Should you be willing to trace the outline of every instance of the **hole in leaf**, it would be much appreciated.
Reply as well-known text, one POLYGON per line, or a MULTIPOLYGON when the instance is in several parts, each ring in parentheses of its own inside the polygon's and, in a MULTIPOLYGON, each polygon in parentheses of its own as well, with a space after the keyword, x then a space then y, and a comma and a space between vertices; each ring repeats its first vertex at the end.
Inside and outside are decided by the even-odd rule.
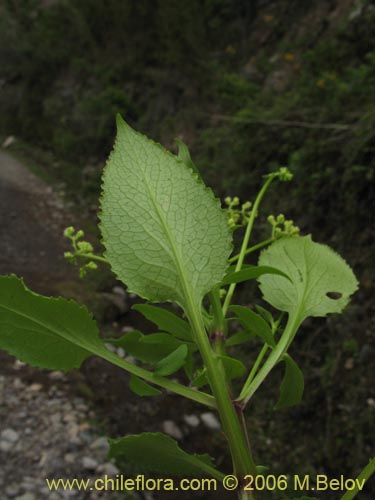
POLYGON ((333 300, 337 300, 341 298, 342 296, 342 294, 338 292, 328 292, 327 291, 326 296, 329 298, 333 300))

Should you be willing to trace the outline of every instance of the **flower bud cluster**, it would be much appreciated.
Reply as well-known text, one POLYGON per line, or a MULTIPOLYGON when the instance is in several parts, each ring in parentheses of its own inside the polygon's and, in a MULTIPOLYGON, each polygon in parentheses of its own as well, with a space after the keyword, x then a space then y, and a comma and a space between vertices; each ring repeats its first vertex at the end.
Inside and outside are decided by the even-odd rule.
POLYGON ((272 238, 276 239, 285 236, 290 236, 299 235, 300 229, 298 226, 295 226, 293 220, 286 220, 284 214, 280 214, 276 217, 272 215, 268 216, 267 221, 271 224, 272 228, 272 238))
MULTIPOLYGON (((64 253, 64 257, 68 260, 73 264, 78 264, 78 258, 90 259, 93 255, 94 250, 92 245, 87 241, 81 240, 84 236, 84 231, 80 230, 76 231, 74 227, 70 226, 65 229, 63 235, 67 238, 71 240, 72 248, 73 251, 69 251, 64 253)), ((79 273, 80 278, 82 278, 86 275, 89 270, 97 270, 97 265, 94 261, 90 260, 85 265, 80 266, 79 273)))
POLYGON ((238 228, 244 226, 248 223, 251 211, 250 209, 252 205, 250 201, 247 201, 241 205, 238 197, 231 198, 229 196, 224 199, 224 201, 227 206, 228 225, 233 231, 238 228))

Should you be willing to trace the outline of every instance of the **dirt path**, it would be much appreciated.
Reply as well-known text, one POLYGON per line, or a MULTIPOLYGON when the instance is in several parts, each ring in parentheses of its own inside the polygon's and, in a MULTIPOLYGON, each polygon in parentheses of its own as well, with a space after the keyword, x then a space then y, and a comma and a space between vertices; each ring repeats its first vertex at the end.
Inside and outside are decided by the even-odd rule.
POLYGON ((63 251, 65 244, 62 234, 63 228, 71 223, 62 202, 54 192, 52 188, 39 179, 17 160, 7 153, 0 151, 0 274, 6 274, 13 273, 24 277, 26 284, 35 290, 42 293, 52 293, 56 292, 61 281, 72 275, 72 271, 63 258, 63 251))
MULTIPOLYGON (((95 412, 85 400, 77 394, 76 386, 80 383, 80 374, 66 375, 59 372, 48 372, 31 368, 0 351, 0 490, 2 499, 35 500, 57 500, 65 498, 109 498, 110 494, 69 491, 50 492, 44 479, 99 477, 103 474, 115 475, 119 471, 114 465, 106 461, 107 443, 105 438, 100 438, 98 427, 90 423, 97 420, 95 412)), ((62 202, 51 188, 31 173, 17 160, 5 152, 0 151, 0 274, 13 273, 22 277, 30 288, 43 294, 56 294, 67 280, 74 279, 74 272, 64 260, 63 255, 65 244, 62 234, 63 228, 71 222, 62 202)))

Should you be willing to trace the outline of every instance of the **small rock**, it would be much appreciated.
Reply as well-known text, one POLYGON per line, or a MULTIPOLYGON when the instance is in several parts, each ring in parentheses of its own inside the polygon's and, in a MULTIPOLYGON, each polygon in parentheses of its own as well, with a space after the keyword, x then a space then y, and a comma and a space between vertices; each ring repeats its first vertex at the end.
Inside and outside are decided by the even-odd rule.
POLYGON ((110 462, 105 462, 107 463, 102 464, 97 467, 96 472, 100 474, 104 474, 108 476, 113 477, 117 475, 120 471, 117 467, 117 466, 110 462))
POLYGON ((114 286, 112 289, 112 291, 113 293, 121 296, 125 299, 126 297, 126 293, 124 289, 120 286, 114 286))
POLYGON ((14 363, 13 368, 17 370, 18 370, 23 367, 26 366, 26 363, 22 362, 18 360, 17 359, 14 363))
POLYGON ((182 431, 180 429, 177 425, 176 423, 171 420, 167 420, 162 423, 162 425, 163 431, 167 434, 174 438, 178 440, 182 439, 183 435, 182 431))
POLYGON ((122 333, 126 333, 134 331, 134 328, 130 326, 126 326, 122 327, 121 331, 122 333))
POLYGON ((94 459, 90 457, 83 457, 82 460, 82 466, 87 470, 95 471, 98 466, 98 462, 94 459))
POLYGON ((36 500, 36 498, 34 494, 30 492, 28 492, 20 496, 17 496, 15 500, 36 500))
POLYGON ((19 437, 18 433, 12 429, 8 428, 4 430, 3 430, 0 435, 2 440, 12 443, 15 443, 17 440, 18 442, 19 437))
POLYGON ((117 350, 117 355, 122 358, 124 358, 126 355, 125 351, 122 347, 118 347, 117 350))
POLYGON ((192 427, 196 427, 198 426, 200 422, 199 418, 195 415, 184 415, 184 417, 183 418, 186 424, 192 427))
POLYGON ((344 367, 345 365, 345 369, 349 370, 353 369, 354 365, 354 361, 353 358, 348 358, 345 362, 344 367))
POLYGON ((43 387, 43 385, 38 383, 34 383, 29 386, 29 390, 33 392, 39 392, 43 387))
POLYGON ((200 417, 202 421, 206 426, 208 428, 212 430, 220 430, 221 426, 219 421, 215 415, 211 412, 205 412, 200 415, 200 417))
POLYGON ((60 371, 52 371, 48 376, 51 380, 55 380, 55 381, 59 380, 63 380, 65 377, 64 373, 60 371))
POLYGON ((6 138, 1 146, 5 149, 11 146, 15 141, 16 140, 14 136, 12 135, 11 135, 7 137, 6 138))
POLYGON ((102 451, 100 452, 107 453, 109 450, 109 445, 108 441, 106 437, 103 436, 98 438, 90 444, 90 449, 95 450, 102 451))
POLYGON ((5 490, 5 492, 8 496, 13 498, 14 497, 19 494, 20 488, 18 484, 10 484, 5 490))
POLYGON ((72 453, 66 453, 64 456, 64 461, 69 464, 73 464, 74 463, 76 458, 74 454, 72 453))
POLYGON ((111 352, 115 353, 117 349, 115 345, 108 343, 106 343, 104 344, 108 351, 109 350, 111 352))
POLYGON ((1 441, 0 444, 0 450, 4 452, 7 452, 11 450, 14 446, 14 444, 10 442, 6 441, 1 441))

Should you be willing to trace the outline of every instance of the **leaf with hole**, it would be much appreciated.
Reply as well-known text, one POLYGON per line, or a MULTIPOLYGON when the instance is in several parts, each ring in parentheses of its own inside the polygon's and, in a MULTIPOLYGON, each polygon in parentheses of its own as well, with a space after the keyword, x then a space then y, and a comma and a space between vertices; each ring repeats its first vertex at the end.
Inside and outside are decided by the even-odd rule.
POLYGON ((297 315, 300 321, 310 316, 324 316, 328 314, 341 312, 348 302, 350 297, 358 288, 358 283, 351 269, 342 258, 328 246, 313 242, 310 236, 295 238, 281 238, 260 254, 259 265, 275 265, 290 277, 290 281, 281 276, 273 275, 262 275, 259 279, 260 286, 264 299, 275 308, 293 315, 297 315), (336 299, 329 296, 332 292, 338 294, 336 299))

